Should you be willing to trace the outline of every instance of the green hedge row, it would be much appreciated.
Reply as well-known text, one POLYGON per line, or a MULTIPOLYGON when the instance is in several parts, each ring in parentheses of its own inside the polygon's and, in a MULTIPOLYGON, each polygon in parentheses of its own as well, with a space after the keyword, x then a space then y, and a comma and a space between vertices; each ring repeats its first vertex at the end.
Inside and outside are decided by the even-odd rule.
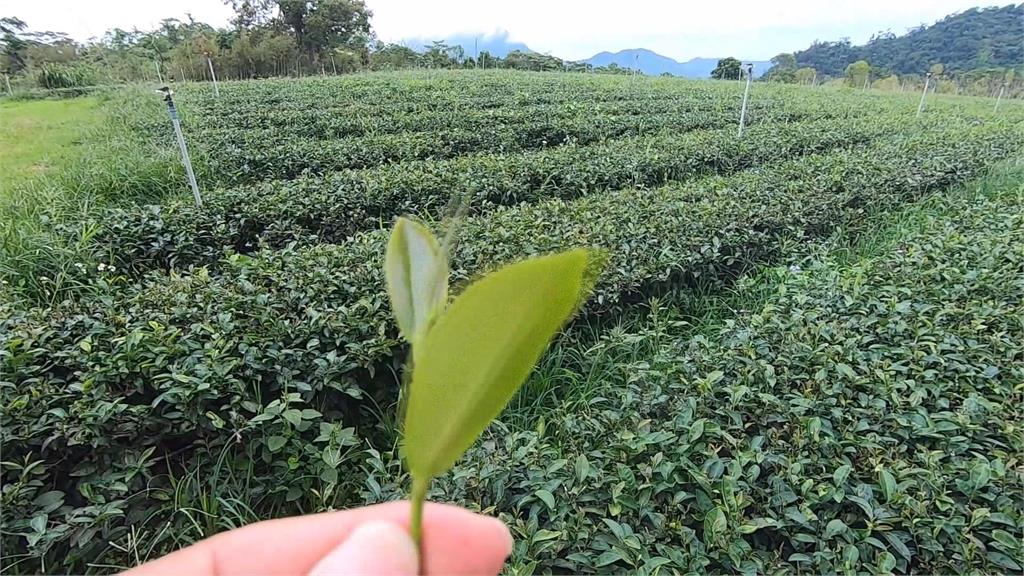
POLYGON ((652 99, 606 101, 597 99, 516 106, 482 107, 471 99, 457 99, 445 106, 426 108, 414 101, 394 101, 373 105, 365 103, 333 109, 282 109, 257 102, 240 114, 223 116, 203 115, 201 124, 193 126, 202 132, 248 130, 271 130, 282 131, 291 135, 321 139, 411 131, 431 131, 440 128, 481 128, 527 124, 539 117, 554 120, 574 119, 584 115, 619 116, 653 115, 735 108, 731 102, 707 99, 707 95, 684 94, 652 99))
POLYGON ((207 194, 201 210, 185 199, 161 207, 141 206, 112 212, 107 218, 100 246, 121 266, 141 270, 214 263, 228 251, 251 254, 259 245, 279 247, 292 241, 337 243, 360 231, 377 228, 401 214, 412 213, 431 219, 440 218, 453 198, 464 198, 477 213, 499 205, 509 205, 552 197, 570 199, 597 192, 626 187, 652 187, 705 174, 726 174, 772 161, 864 142, 899 129, 904 119, 875 117, 854 122, 833 120, 751 127, 742 139, 731 129, 618 140, 590 146, 567 146, 515 155, 475 155, 451 160, 399 163, 362 171, 348 171, 287 181, 272 181, 207 194))
POLYGON ((228 122, 232 112, 256 110, 260 104, 284 112, 323 110, 335 114, 370 115, 445 109, 455 107, 478 109, 509 108, 576 103, 609 103, 631 101, 637 102, 695 98, 710 101, 739 94, 740 87, 725 84, 647 79, 631 82, 626 79, 522 73, 517 72, 493 74, 476 72, 465 74, 449 72, 425 73, 377 75, 323 79, 313 78, 298 80, 223 83, 220 98, 215 98, 209 85, 195 84, 182 87, 183 101, 211 113, 217 123, 228 122))
MULTIPOLYGON (((541 411, 544 424, 496 427, 436 486, 431 498, 492 511, 511 525, 516 542, 510 573, 655 573, 720 573, 907 574, 1020 573, 1024 564, 1023 436, 1020 430, 1020 383, 1024 381, 1024 345, 1020 307, 1024 299, 1024 203, 1019 170, 988 197, 974 198, 974 190, 959 191, 910 219, 910 229, 880 257, 851 264, 829 258, 803 267, 777 270, 753 287, 765 304, 698 338, 671 329, 673 317, 662 308, 641 326, 607 331, 573 370, 588 376, 586 388, 561 392, 573 401, 541 411)), ((402 498, 405 476, 396 450, 368 461, 365 500, 402 498)))
MULTIPOLYGON (((500 153, 549 148, 571 143, 586 144, 617 138, 660 133, 664 131, 679 132, 726 126, 737 122, 736 113, 731 111, 696 111, 646 117, 636 116, 580 116, 564 119, 534 117, 511 126, 444 127, 425 132, 404 132, 328 140, 310 139, 277 130, 238 130, 199 136, 198 142, 204 148, 207 163, 220 182, 231 184, 247 183, 268 179, 286 179, 344 169, 367 168, 394 162, 423 159, 445 159, 482 152, 500 153)), ((784 113, 771 111, 764 114, 751 112, 750 123, 798 121, 809 117, 801 112, 784 113)))
MULTIPOLYGON (((0 303, 0 352, 4 361, 0 436, 6 451, 2 479, 5 488, 4 547, 66 566, 119 553, 104 542, 123 539, 130 528, 142 522, 170 523, 186 532, 195 526, 174 512, 182 489, 181 470, 196 462, 189 478, 245 478, 246 499, 280 511, 347 505, 357 501, 360 477, 354 472, 369 453, 354 449, 364 441, 390 443, 388 422, 400 349, 383 292, 380 266, 386 234, 381 232, 359 234, 346 244, 234 257, 217 278, 200 271, 186 276, 153 274, 143 285, 63 308, 20 311, 0 303)), ((463 221, 453 258, 456 282, 505 261, 569 246, 600 246, 610 251, 609 265, 596 287, 591 310, 607 308, 636 295, 698 275, 721 278, 747 263, 768 261, 783 242, 830 230, 840 222, 856 222, 865 211, 893 205, 973 176, 989 162, 1014 150, 1020 133, 998 126, 977 126, 891 139, 867 148, 812 157, 684 187, 616 192, 505 208, 463 221)))

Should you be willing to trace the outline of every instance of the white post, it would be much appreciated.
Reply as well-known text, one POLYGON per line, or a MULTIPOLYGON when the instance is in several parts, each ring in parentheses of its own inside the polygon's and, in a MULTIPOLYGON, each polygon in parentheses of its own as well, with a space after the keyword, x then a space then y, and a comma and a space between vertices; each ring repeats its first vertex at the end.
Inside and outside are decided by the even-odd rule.
POLYGON ((338 74, 334 57, 332 53, 331 58, 333 73, 336 77, 338 74))
POLYGON ((208 63, 209 68, 214 87, 215 97, 219 97, 219 89, 217 80, 211 58, 208 53, 206 56, 208 63))
POLYGON ((191 162, 186 143, 184 138, 176 108, 174 104, 172 96, 173 92, 168 88, 157 91, 164 94, 164 99, 167 104, 172 123, 190 186, 192 190, 195 202, 197 207, 202 207, 202 201, 200 193, 191 162))
POLYGON ((869 85, 870 74, 866 77, 865 82, 863 88, 865 90, 867 90, 869 85))
POLYGON ((747 109, 749 93, 752 79, 752 64, 747 64, 747 80, 742 103, 738 132, 738 137, 742 137, 745 120, 745 117, 747 109))
POLYGON ((161 72, 160 65, 158 60, 154 60, 154 63, 158 77, 158 80, 160 84, 164 83, 161 72))
MULTIPOLYGON (((1000 105, 1005 89, 1006 85, 1004 83, 1000 88, 999 94, 998 94, 994 109, 994 113, 998 112, 1000 105)), ((8 89, 9 91, 9 84, 8 89)))
POLYGON ((816 86, 816 82, 817 72, 815 71, 812 79, 811 86, 816 86))
POLYGON ((6 86, 6 90, 7 90, 9 96, 13 97, 13 92, 10 83, 8 74, 4 74, 4 78, 6 86))
POLYGON ((322 77, 326 77, 325 67, 323 63, 321 61, 321 69, 322 77))
POLYGON ((925 101, 928 89, 931 76, 930 71, 926 76, 924 87, 917 112, 916 116, 919 117, 924 109, 925 101))
POLYGON ((180 66, 179 67, 179 72, 183 83, 187 81, 183 68, 180 66))

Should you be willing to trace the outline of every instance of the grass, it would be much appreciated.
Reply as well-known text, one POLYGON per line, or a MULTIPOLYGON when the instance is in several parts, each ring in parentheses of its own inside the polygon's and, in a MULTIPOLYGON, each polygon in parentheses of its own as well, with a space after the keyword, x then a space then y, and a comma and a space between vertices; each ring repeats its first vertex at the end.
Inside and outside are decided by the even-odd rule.
POLYGON ((2 194, 25 181, 60 169, 81 155, 89 132, 100 126, 106 116, 97 98, 86 97, 77 99, 9 101, 0 102, 0 173, 4 174, 2 194))
POLYGON ((187 193, 187 186, 176 150, 165 142, 148 141, 133 128, 132 122, 148 121, 162 111, 143 90, 126 89, 118 95, 60 100, 0 102, 0 192, 0 296, 8 300, 49 305, 77 296, 82 291, 96 290, 95 282, 81 281, 80 270, 94 265, 93 239, 103 225, 105 212, 110 208, 140 202, 156 202, 170 194, 187 193), (118 114, 107 113, 116 107, 118 114))

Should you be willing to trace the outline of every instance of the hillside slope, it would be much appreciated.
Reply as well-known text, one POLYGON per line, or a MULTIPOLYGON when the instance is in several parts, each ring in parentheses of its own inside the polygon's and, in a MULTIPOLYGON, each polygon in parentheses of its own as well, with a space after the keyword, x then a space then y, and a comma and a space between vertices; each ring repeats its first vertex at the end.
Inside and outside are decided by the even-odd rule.
POLYGON ((887 68, 897 74, 921 73, 932 65, 941 63, 948 73, 983 68, 1008 68, 1024 66, 1024 4, 987 8, 975 8, 951 15, 930 26, 920 26, 901 36, 887 33, 877 35, 865 45, 853 47, 847 39, 834 42, 816 42, 810 48, 794 53, 798 65, 814 67, 820 74, 841 75, 848 64, 864 58, 874 67, 887 68))
MULTIPOLYGON (((596 67, 603 66, 608 66, 613 63, 622 68, 639 69, 643 74, 652 75, 659 75, 666 73, 676 76, 692 78, 709 78, 711 71, 717 66, 718 58, 694 58, 685 62, 681 62, 647 49, 639 48, 622 50, 617 52, 602 52, 584 61, 596 67)), ((768 69, 770 62, 758 61, 754 62, 755 74, 759 74, 768 69)))

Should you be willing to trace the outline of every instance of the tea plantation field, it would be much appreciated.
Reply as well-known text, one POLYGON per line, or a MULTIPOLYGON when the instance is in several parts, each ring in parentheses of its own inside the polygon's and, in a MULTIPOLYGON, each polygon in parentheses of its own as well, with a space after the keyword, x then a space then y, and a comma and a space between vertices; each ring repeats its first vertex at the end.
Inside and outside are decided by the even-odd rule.
POLYGON ((455 287, 505 262, 573 247, 601 247, 609 257, 588 304, 549 351, 514 403, 449 474, 436 481, 430 496, 502 517, 517 537, 510 573, 890 573, 1019 572, 1024 564, 1024 170, 1024 107, 1010 101, 995 115, 989 100, 935 96, 917 117, 917 96, 755 84, 744 135, 736 135, 742 88, 736 83, 571 74, 462 71, 368 74, 338 78, 221 83, 219 98, 205 85, 178 86, 176 96, 204 196, 200 209, 187 189, 163 103, 148 88, 104 96, 105 125, 86 158, 21 185, 0 207, 6 228, 0 244, 0 418, 3 572, 112 572, 225 530, 263 519, 404 498, 407 488, 396 416, 405 350, 392 320, 381 271, 388 230, 395 217, 409 213, 455 239, 452 268, 455 287))

